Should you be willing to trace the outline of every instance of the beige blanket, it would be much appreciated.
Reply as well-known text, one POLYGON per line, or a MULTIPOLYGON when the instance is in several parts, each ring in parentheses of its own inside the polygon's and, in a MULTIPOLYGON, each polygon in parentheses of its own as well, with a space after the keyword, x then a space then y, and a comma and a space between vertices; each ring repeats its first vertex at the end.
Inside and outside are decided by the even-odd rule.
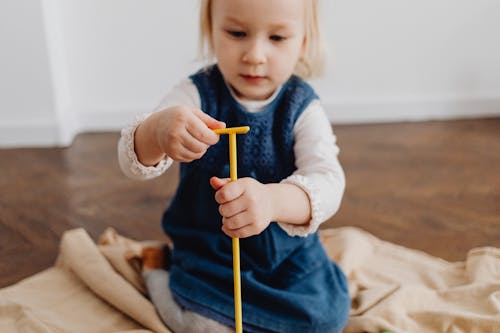
MULTIPOLYGON (((349 278, 351 295, 353 301, 350 321, 344 332, 377 332, 388 330, 397 333, 448 332, 453 333, 500 332, 500 249, 487 247, 472 249, 464 262, 450 263, 423 253, 382 241, 361 230, 353 228, 341 228, 321 231, 321 237, 329 255, 340 264, 349 278)), ((61 241, 59 258, 55 266, 0 291, 0 332, 83 332, 87 333, 114 332, 170 332, 162 323, 151 304, 145 296, 142 281, 132 258, 140 255, 143 244, 119 236, 112 230, 107 230, 102 237, 99 245, 95 245, 84 229, 75 229, 65 233, 61 241)))

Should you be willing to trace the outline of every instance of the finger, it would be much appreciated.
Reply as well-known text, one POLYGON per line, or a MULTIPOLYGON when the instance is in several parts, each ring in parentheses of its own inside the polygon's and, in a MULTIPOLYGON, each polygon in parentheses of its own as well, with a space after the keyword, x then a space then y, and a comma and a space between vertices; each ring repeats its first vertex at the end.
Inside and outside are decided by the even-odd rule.
POLYGON ((210 184, 214 190, 218 190, 226 184, 230 182, 230 178, 225 178, 211 177, 210 180, 210 184))
POLYGON ((191 151, 181 144, 180 148, 178 150, 177 155, 180 162, 190 162, 197 159, 202 158, 200 157, 204 155, 201 153, 195 153, 191 151))
POLYGON ((245 189, 244 186, 241 186, 241 183, 237 181, 232 181, 234 182, 229 182, 226 184, 216 192, 215 197, 216 202, 220 204, 223 204, 236 199, 243 195, 245 189))
POLYGON ((197 117, 193 117, 186 123, 186 128, 190 135, 199 141, 208 145, 213 145, 217 143, 220 137, 216 134, 208 127, 197 117))
POLYGON ((207 114, 201 110, 200 109, 196 109, 195 108, 194 113, 205 125, 211 129, 216 129, 225 128, 226 124, 223 122, 219 121, 212 117, 207 114))
POLYGON ((197 140, 188 133, 187 133, 181 137, 180 141, 183 146, 190 151, 197 154, 199 153, 203 153, 207 150, 209 146, 206 144, 197 140))
POLYGON ((228 236, 232 238, 244 238, 252 236, 258 234, 258 232, 254 227, 253 225, 249 225, 241 228, 240 229, 232 230, 228 229, 223 225, 221 229, 228 236))
MULTIPOLYGON (((225 218, 230 218, 235 217, 239 214, 244 212, 246 209, 245 201, 244 200, 236 200, 230 201, 226 203, 219 206, 219 214, 225 218)), ((241 225, 237 225, 236 227, 241 227, 241 225)))
POLYGON ((223 226, 224 226, 229 230, 236 230, 246 226, 247 225, 251 224, 251 220, 248 211, 244 211, 231 217, 223 217, 222 220, 223 226))

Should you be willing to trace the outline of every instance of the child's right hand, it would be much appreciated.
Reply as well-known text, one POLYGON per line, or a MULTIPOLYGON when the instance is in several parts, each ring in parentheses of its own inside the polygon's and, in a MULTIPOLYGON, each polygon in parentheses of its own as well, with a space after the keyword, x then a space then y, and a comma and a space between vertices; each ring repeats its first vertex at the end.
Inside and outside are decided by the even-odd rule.
POLYGON ((174 160, 181 162, 189 162, 201 158, 209 147, 217 143, 220 136, 214 133, 212 129, 226 128, 225 123, 217 120, 200 110, 181 106, 175 106, 159 112, 155 115, 157 118, 155 129, 155 134, 156 140, 161 151, 174 160))

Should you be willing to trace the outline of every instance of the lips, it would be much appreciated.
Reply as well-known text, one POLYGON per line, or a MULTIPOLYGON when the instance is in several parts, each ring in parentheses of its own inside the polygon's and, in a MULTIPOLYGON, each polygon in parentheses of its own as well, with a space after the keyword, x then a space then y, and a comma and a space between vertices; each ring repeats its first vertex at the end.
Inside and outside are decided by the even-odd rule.
POLYGON ((241 74, 240 76, 246 81, 250 83, 258 83, 262 81, 266 78, 265 76, 253 75, 241 74))

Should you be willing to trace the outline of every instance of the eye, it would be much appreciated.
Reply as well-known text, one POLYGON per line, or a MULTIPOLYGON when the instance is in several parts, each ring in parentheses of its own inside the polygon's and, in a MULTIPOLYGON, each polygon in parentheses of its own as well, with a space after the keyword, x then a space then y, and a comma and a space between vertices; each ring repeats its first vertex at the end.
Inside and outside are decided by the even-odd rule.
POLYGON ((273 42, 274 41, 278 42, 286 40, 286 37, 278 35, 271 35, 270 38, 273 42))
POLYGON ((233 37, 237 38, 241 38, 246 37, 246 33, 243 31, 231 30, 227 30, 227 33, 233 37))

